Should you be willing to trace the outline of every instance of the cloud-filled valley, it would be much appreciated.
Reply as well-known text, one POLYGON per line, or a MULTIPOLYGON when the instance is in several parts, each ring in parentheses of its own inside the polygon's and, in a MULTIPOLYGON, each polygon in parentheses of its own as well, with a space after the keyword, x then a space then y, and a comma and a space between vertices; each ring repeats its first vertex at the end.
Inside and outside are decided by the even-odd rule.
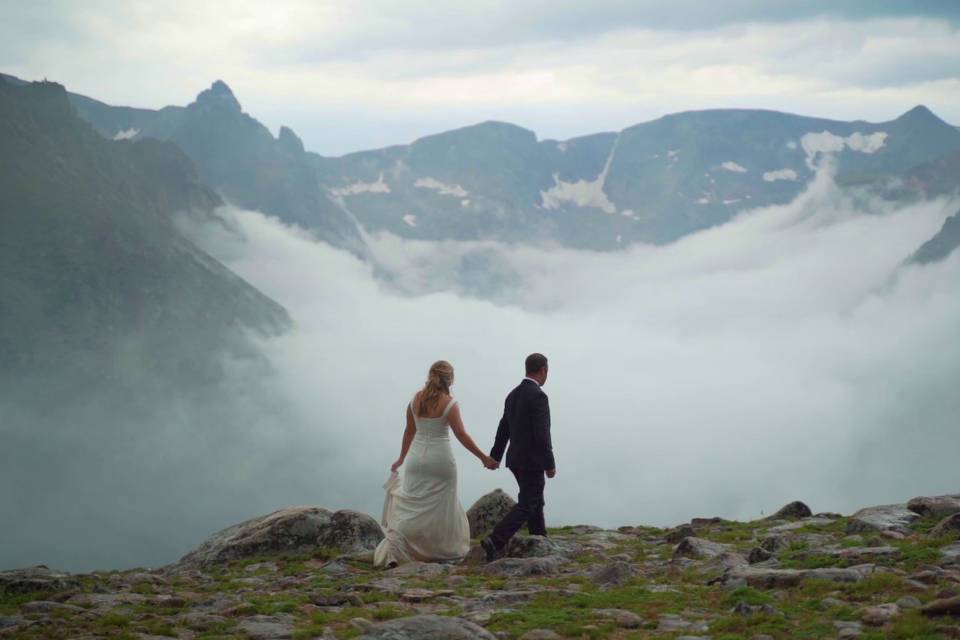
MULTIPOLYGON (((317 504, 379 512, 381 479, 399 447, 404 407, 433 359, 448 358, 458 370, 455 388, 470 433, 489 447, 505 394, 519 379, 522 358, 537 349, 551 357, 550 393, 559 473, 547 490, 548 517, 553 524, 672 524, 698 514, 750 519, 799 497, 818 510, 844 511, 872 501, 952 489, 958 401, 953 389, 960 370, 958 256, 930 267, 902 266, 917 246, 937 231, 955 203, 943 200, 898 206, 838 189, 824 170, 792 204, 744 213, 730 223, 662 247, 637 246, 622 252, 602 253, 473 242, 415 242, 381 234, 371 239, 374 267, 257 213, 226 210, 241 235, 208 235, 202 243, 230 267, 291 310, 297 330, 262 345, 276 370, 276 384, 293 408, 298 424, 263 426, 328 457, 286 476, 317 504)), ((485 472, 460 450, 460 495, 466 504, 494 486, 511 486, 507 475, 485 472)))

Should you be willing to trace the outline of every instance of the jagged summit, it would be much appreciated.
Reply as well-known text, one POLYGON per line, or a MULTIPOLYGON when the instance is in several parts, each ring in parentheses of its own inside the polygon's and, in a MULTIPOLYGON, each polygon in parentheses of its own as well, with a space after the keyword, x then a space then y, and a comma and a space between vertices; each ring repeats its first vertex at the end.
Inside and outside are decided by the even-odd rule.
POLYGON ((242 110, 240 104, 227 84, 221 80, 216 80, 209 89, 202 91, 191 106, 195 105, 219 109, 224 109, 238 112, 242 110))
POLYGON ((302 141, 293 130, 285 126, 281 126, 278 135, 278 142, 281 148, 289 152, 296 154, 303 154, 305 151, 304 146, 302 141))

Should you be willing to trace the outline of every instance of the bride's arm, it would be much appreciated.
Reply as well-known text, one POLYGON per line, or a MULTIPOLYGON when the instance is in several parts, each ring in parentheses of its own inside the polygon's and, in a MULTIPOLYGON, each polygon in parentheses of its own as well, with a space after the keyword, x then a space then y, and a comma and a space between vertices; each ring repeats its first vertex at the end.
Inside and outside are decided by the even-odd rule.
POLYGON ((395 461, 391 467, 391 471, 396 471, 403 463, 408 452, 416 432, 416 428, 411 409, 408 405, 406 415, 406 427, 403 436, 400 457, 395 461))
POLYGON ((459 405, 452 406, 448 417, 450 426, 459 442, 469 451, 479 458, 487 469, 496 469, 500 464, 495 460, 480 450, 466 430, 461 417, 459 405))

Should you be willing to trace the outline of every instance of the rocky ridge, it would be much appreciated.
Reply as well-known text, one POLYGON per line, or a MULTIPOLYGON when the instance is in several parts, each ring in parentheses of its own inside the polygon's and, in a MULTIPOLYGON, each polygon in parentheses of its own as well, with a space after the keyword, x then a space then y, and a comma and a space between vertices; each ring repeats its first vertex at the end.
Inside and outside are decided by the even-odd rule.
MULTIPOLYGON (((72 575, 41 567, 0 572, 0 638, 260 638, 479 639, 632 638, 699 639, 842 638, 960 638, 960 495, 919 497, 906 503, 864 508, 849 516, 814 512, 797 501, 765 519, 746 523, 700 517, 670 529, 628 525, 615 530, 578 526, 551 529, 549 537, 518 536, 503 557, 484 565, 475 553, 458 564, 412 563, 386 571, 372 568, 371 551, 383 536, 375 520, 366 514, 309 507, 288 508, 234 525, 215 534, 178 562, 162 568, 72 575)), ((471 521, 482 530, 486 516, 510 505, 507 494, 493 491, 470 508, 471 521)))

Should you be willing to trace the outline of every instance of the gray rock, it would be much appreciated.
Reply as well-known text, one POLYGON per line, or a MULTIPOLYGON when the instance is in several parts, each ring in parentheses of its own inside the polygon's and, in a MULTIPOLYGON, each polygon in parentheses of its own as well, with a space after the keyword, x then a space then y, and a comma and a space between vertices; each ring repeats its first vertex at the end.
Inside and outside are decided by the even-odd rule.
POLYGON ((847 529, 849 533, 892 530, 902 533, 909 533, 908 525, 921 517, 919 514, 907 508, 906 504, 894 504, 869 507, 858 511, 851 516, 847 529))
POLYGON ((939 537, 944 536, 950 533, 960 532, 960 513, 955 513, 945 517, 933 527, 929 533, 930 537, 939 537))
POLYGON ((747 559, 750 564, 757 564, 775 558, 775 554, 761 547, 755 547, 749 552, 747 559))
POLYGON ((365 640, 495 640, 495 636, 488 631, 476 624, 460 618, 431 615, 419 615, 410 617, 400 618, 372 625, 364 631, 364 635, 360 637, 365 640))
POLYGON ((0 590, 11 594, 36 592, 37 591, 54 592, 65 591, 79 588, 81 584, 79 578, 68 573, 50 569, 45 564, 32 567, 5 571, 0 571, 0 590))
POLYGON ((914 596, 907 595, 899 598, 896 602, 897 606, 901 609, 917 609, 923 606, 921 601, 914 596))
POLYGON ((599 617, 612 619, 618 627, 632 629, 639 628, 643 623, 643 618, 634 612, 622 609, 596 609, 592 612, 599 617))
POLYGON ((673 558, 686 557, 698 559, 709 559, 731 550, 731 546, 696 537, 685 537, 675 548, 673 554, 673 558))
POLYGON ((940 552, 945 562, 954 563, 960 563, 960 542, 940 548, 940 552))
POLYGON ((793 501, 782 507, 775 513, 767 517, 766 520, 791 519, 810 518, 813 514, 810 508, 804 503, 800 501, 793 501))
POLYGON ((696 537, 696 532, 690 524, 683 524, 666 531, 664 535, 664 540, 671 544, 676 544, 686 537, 696 537))
POLYGON ((760 614, 769 615, 783 615, 782 613, 769 604, 751 605, 741 601, 736 604, 731 610, 731 613, 742 616, 747 617, 760 614))
POLYGON ((878 547, 852 547, 836 549, 820 550, 818 551, 824 554, 851 560, 860 559, 866 559, 889 558, 894 559, 899 557, 901 552, 898 548, 886 546, 880 546, 878 547))
POLYGON ((507 545, 505 552, 505 556, 520 558, 555 556, 574 557, 580 550, 580 545, 568 540, 559 540, 554 537, 538 536, 529 536, 519 535, 512 538, 507 545))
POLYGON ((921 613, 931 617, 948 615, 953 616, 960 616, 960 596, 938 599, 931 602, 921 608, 921 613))
POLYGON ((385 572, 386 575, 393 577, 402 577, 414 576, 418 577, 431 578, 443 576, 450 574, 454 568, 451 565, 439 563, 417 562, 410 562, 398 566, 385 572))
POLYGON ((511 577, 516 577, 536 575, 549 575, 557 573, 562 559, 555 557, 544 557, 542 558, 502 558, 485 565, 483 571, 488 575, 511 577))
POLYGON ((635 567, 631 563, 620 561, 614 561, 609 563, 593 567, 588 572, 588 577, 596 584, 600 586, 621 586, 635 577, 638 573, 635 567))
POLYGON ((843 569, 836 568, 796 569, 766 569, 754 567, 734 568, 725 575, 724 580, 743 580, 747 585, 757 588, 788 588, 797 586, 805 579, 817 579, 835 582, 857 582, 863 578, 863 574, 853 568, 843 569))
POLYGON ((281 640, 291 638, 294 626, 294 619, 292 615, 283 614, 273 616, 259 615, 250 616, 243 619, 236 625, 235 629, 243 633, 252 640, 281 640))
POLYGON ((346 510, 334 512, 316 507, 292 507, 279 510, 266 516, 251 519, 217 532, 175 564, 172 569, 195 568, 262 554, 287 551, 307 551, 318 548, 338 548, 348 551, 371 550, 383 539, 383 532, 375 520, 368 515, 346 510))
POLYGON ((487 535, 502 518, 515 506, 516 502, 502 490, 498 488, 478 499, 467 511, 467 516, 470 528, 470 534, 472 538, 479 538, 487 535))
POLYGON ((27 614, 49 614, 54 612, 75 613, 83 613, 86 611, 84 608, 74 605, 50 601, 35 601, 26 603, 20 605, 20 612, 27 614))
POLYGON ((949 495, 926 497, 917 497, 910 500, 907 504, 907 508, 921 516, 928 517, 943 518, 953 514, 960 513, 960 495, 949 495))
POLYGON ((872 626, 882 626, 888 623, 900 613, 899 607, 893 603, 886 603, 880 605, 867 607, 862 610, 860 615, 862 623, 872 626))
POLYGON ((197 612, 190 612, 179 616, 178 623, 191 629, 199 631, 206 631, 222 625, 227 622, 227 618, 222 616, 197 612))

